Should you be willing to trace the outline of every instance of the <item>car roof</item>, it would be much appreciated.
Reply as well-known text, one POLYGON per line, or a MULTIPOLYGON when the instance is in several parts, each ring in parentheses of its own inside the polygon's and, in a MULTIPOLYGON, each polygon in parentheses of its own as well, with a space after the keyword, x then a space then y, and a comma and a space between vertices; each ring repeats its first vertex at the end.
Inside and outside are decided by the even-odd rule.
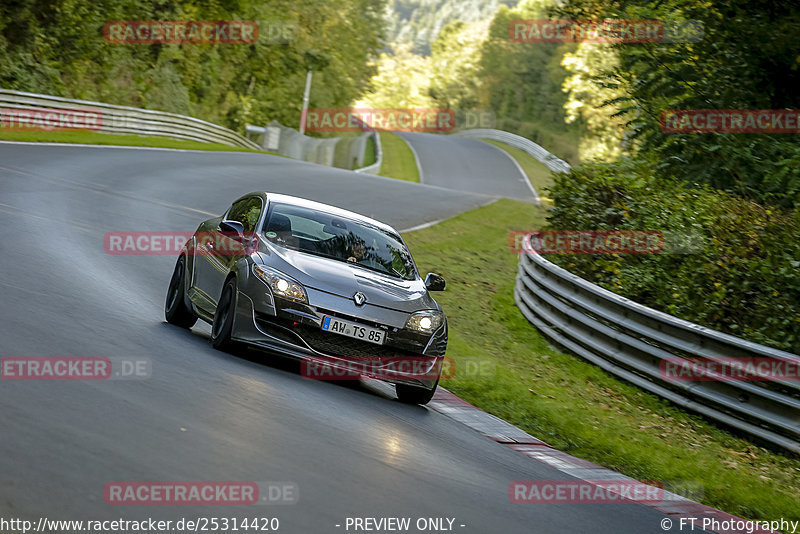
POLYGON ((339 217, 347 218, 356 220, 396 234, 398 233, 394 228, 389 225, 361 214, 326 204, 298 197, 288 195, 266 192, 254 192, 242 197, 257 195, 265 197, 268 202, 273 202, 289 204, 323 212, 339 217))

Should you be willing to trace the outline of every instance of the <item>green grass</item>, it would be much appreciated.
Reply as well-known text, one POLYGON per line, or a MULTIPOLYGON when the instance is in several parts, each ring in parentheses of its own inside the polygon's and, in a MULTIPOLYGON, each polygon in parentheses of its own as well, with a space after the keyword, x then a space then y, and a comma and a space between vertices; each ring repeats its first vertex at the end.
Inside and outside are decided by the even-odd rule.
POLYGON ((422 272, 433 271, 445 276, 449 290, 435 295, 447 313, 450 329, 448 355, 456 360, 456 376, 442 385, 473 404, 520 427, 557 448, 641 480, 663 482, 666 489, 748 519, 800 519, 800 459, 771 452, 620 380, 583 360, 554 349, 523 317, 512 299, 518 257, 508 250, 508 233, 512 230, 531 230, 543 224, 546 210, 526 203, 502 200, 493 204, 404 236, 422 272), (459 375, 459 363, 469 358, 489 358, 496 365, 493 376, 459 375))
POLYGON ((365 168, 366 167, 374 164, 377 162, 376 147, 375 138, 371 135, 367 140, 366 144, 364 160, 363 164, 365 168))
POLYGON ((548 208, 552 207, 552 201, 547 196, 546 188, 552 185, 551 171, 543 164, 524 151, 499 141, 483 139, 483 141, 496 146, 505 151, 518 162, 521 167, 539 196, 544 206, 548 208))
POLYGON ((333 165, 338 168, 350 169, 354 169, 354 162, 350 160, 350 150, 352 146, 356 141, 356 137, 348 137, 340 139, 335 145, 333 165))
MULTIPOLYGON (((351 159, 351 150, 358 141, 360 134, 358 135, 350 135, 344 136, 335 144, 334 160, 333 164, 335 167, 354 170, 357 166, 355 158, 351 159)), ((367 138, 365 148, 364 167, 374 164, 376 162, 375 147, 373 138, 371 136, 367 138)))
POLYGON ((383 153, 383 160, 380 175, 385 177, 389 177, 408 181, 419 182, 419 174, 414 156, 411 150, 405 141, 396 134, 388 132, 379 132, 383 153))
POLYGON ((227 151, 262 152, 254 149, 212 143, 207 143, 156 136, 120 135, 86 131, 70 131, 48 132, 44 131, 30 132, 5 132, 0 130, 0 140, 14 141, 68 143, 105 145, 133 146, 213 151, 227 151))

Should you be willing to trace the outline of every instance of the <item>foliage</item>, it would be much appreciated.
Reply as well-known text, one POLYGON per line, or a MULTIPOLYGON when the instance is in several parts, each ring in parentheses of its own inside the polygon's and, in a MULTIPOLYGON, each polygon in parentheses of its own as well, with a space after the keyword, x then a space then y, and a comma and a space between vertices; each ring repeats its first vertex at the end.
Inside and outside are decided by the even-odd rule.
POLYGON ((478 97, 481 79, 479 75, 480 48, 486 36, 489 22, 485 20, 469 24, 459 21, 452 22, 443 28, 432 45, 429 86, 428 92, 439 107, 457 110, 469 110, 478 108, 478 97))
POLYGON ((690 321, 794 353, 800 353, 800 275, 800 211, 766 207, 732 194, 660 179, 652 161, 624 159, 614 164, 597 163, 580 165, 569 174, 556 175, 551 196, 556 204, 548 219, 548 228, 566 230, 650 230, 700 235, 702 245, 695 253, 682 254, 550 255, 548 259, 589 280, 626 297, 690 321))
POLYGON ((620 64, 612 73, 596 72, 597 81, 623 89, 627 99, 617 106, 629 122, 631 136, 638 139, 639 150, 652 158, 663 180, 687 180, 736 193, 746 198, 795 207, 800 199, 800 145, 793 134, 671 134, 663 132, 658 122, 662 111, 674 109, 800 109, 800 52, 796 38, 800 31, 800 13, 796 2, 720 0, 668 0, 656 3, 628 0, 612 3, 596 0, 568 0, 557 11, 566 18, 651 18, 678 23, 689 20, 702 21, 704 35, 695 42, 620 44, 614 46, 620 64))
POLYGON ((454 109, 458 112, 476 108, 480 80, 477 74, 480 46, 486 34, 488 21, 481 21, 469 24, 459 21, 455 21, 445 26, 432 46, 432 55, 425 56, 414 53, 410 44, 397 44, 391 53, 381 53, 377 63, 378 73, 370 80, 369 92, 355 105, 376 108, 406 108, 410 107, 454 109))
POLYGON ((563 55, 576 47, 572 44, 528 43, 511 42, 508 32, 509 24, 516 19, 545 19, 549 2, 542 0, 528 0, 515 9, 500 8, 491 22, 488 37, 481 48, 480 67, 478 75, 482 81, 482 88, 479 107, 485 107, 494 111, 499 118, 525 122, 549 124, 551 129, 567 131, 564 107, 567 100, 562 88, 567 73, 561 66, 563 55))
POLYGON ((459 123, 467 110, 492 111, 497 118, 496 127, 521 135, 547 146, 561 157, 577 161, 577 138, 583 122, 581 116, 573 127, 566 124, 564 108, 567 98, 561 88, 567 74, 561 65, 562 57, 576 45, 529 44, 510 42, 508 38, 508 25, 512 19, 544 18, 552 0, 525 0, 517 7, 509 9, 515 2, 487 2, 478 10, 472 2, 460 2, 461 11, 451 11, 450 0, 421 3, 417 0, 396 0, 391 18, 393 27, 390 34, 398 41, 392 45, 393 52, 382 53, 377 66, 378 74, 371 82, 369 91, 357 105, 379 107, 435 107, 455 110, 459 123), (427 20, 431 12, 439 13, 436 24, 416 32, 408 29, 397 30, 398 21, 406 21, 413 26, 418 22, 427 20), (426 44, 424 51, 419 48, 423 40, 426 44))
POLYGON ((412 53, 424 56, 431 54, 431 43, 438 38, 441 30, 454 21, 469 23, 488 20, 500 5, 512 6, 519 0, 392 0, 388 13, 389 25, 389 42, 398 45, 410 45, 412 53))
POLYGON ((563 90, 568 93, 568 98, 564 105, 566 112, 566 122, 571 123, 582 118, 587 129, 581 137, 579 149, 581 160, 614 161, 623 155, 625 142, 625 119, 616 115, 617 107, 607 103, 623 98, 625 94, 619 85, 610 86, 600 83, 597 78, 598 73, 610 73, 618 64, 618 58, 616 53, 607 43, 579 43, 575 52, 569 52, 564 55, 562 64, 569 73, 563 84, 563 90))
POLYGON ((410 50, 410 45, 402 45, 392 53, 381 53, 377 63, 377 74, 370 80, 369 91, 354 107, 359 108, 384 109, 407 108, 433 108, 433 102, 428 93, 430 59, 414 54, 410 50))
POLYGON ((385 0, 343 0, 333 3, 316 0, 256 2, 252 0, 225 0, 201 4, 185 0, 168 3, 158 0, 31 0, 0 3, 0 87, 129 105, 193 115, 241 130, 246 123, 264 124, 274 119, 286 124, 298 124, 307 67, 316 67, 311 96, 311 107, 344 107, 361 93, 373 70, 369 64, 383 36, 385 0), (110 20, 230 20, 235 19, 259 21, 263 36, 254 44, 181 44, 107 44, 102 35, 103 25, 110 20), (269 28, 287 27, 286 39, 270 39, 269 28))

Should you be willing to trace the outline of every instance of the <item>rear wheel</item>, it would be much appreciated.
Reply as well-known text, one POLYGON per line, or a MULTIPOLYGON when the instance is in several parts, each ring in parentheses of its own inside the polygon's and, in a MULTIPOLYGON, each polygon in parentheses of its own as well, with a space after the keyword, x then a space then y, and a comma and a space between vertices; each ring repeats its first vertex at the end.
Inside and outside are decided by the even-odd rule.
POLYGON ((184 328, 191 328, 196 322, 198 318, 185 302, 185 259, 182 255, 176 263, 174 271, 168 287, 165 305, 165 318, 171 324, 184 328))
POLYGON ((428 403, 432 398, 438 386, 438 378, 436 382, 430 389, 402 384, 396 384, 396 393, 399 401, 408 404, 414 404, 423 405, 428 403))
POLYGON ((232 335, 233 325, 236 307, 237 291, 235 278, 230 278, 226 283, 223 289, 214 317, 211 330, 211 341, 214 348, 224 351, 231 351, 238 347, 238 344, 232 340, 232 335))

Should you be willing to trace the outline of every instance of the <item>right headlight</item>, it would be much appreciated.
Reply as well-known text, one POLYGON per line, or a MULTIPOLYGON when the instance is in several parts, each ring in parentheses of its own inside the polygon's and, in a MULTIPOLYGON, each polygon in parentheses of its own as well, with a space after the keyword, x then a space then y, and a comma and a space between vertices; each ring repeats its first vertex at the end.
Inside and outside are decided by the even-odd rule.
POLYGON ((424 333, 429 334, 437 330, 444 323, 444 315, 441 311, 435 310, 426 310, 413 313, 407 321, 405 328, 424 333))
POLYGON ((276 296, 299 302, 308 303, 308 299, 304 287, 294 279, 275 269, 261 265, 253 265, 253 273, 266 284, 276 296))

